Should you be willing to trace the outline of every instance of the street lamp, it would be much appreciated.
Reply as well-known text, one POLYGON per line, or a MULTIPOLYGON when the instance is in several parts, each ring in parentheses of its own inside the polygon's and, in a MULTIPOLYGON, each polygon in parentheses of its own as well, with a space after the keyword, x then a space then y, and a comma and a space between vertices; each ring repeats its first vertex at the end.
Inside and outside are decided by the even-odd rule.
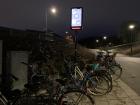
POLYGON ((57 14, 57 10, 56 7, 51 7, 48 12, 48 9, 46 9, 46 14, 45 12, 46 16, 46 33, 48 30, 48 13, 52 13, 50 14, 55 15, 57 14))
POLYGON ((103 39, 106 40, 107 38, 107 36, 104 36, 103 39))
POLYGON ((97 48, 99 45, 99 41, 100 40, 96 39, 97 48))
POLYGON ((106 44, 107 36, 103 36, 102 39, 103 39, 102 44, 105 45, 106 44))
POLYGON ((51 13, 54 14, 58 13, 57 12, 57 9, 54 7, 51 8, 51 13))
POLYGON ((133 39, 133 34, 132 36, 133 33, 132 32, 135 28, 135 24, 130 24, 128 27, 128 28, 130 31, 130 35, 131 47, 131 56, 133 53, 132 45, 133 39))
POLYGON ((135 27, 135 25, 133 24, 131 24, 127 27, 131 30, 133 30, 135 27))
POLYGON ((99 40, 97 38, 96 43, 99 43, 99 40))

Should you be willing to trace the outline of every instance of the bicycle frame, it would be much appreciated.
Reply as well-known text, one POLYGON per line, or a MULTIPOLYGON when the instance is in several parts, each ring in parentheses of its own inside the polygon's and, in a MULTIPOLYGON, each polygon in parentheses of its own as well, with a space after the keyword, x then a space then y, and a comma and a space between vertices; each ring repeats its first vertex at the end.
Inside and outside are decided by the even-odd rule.
POLYGON ((74 73, 75 71, 74 76, 76 79, 78 74, 80 77, 80 78, 78 79, 83 80, 84 76, 82 72, 81 71, 78 66, 75 66, 74 73))
POLYGON ((0 92, 0 99, 4 105, 7 105, 8 101, 4 95, 0 92))

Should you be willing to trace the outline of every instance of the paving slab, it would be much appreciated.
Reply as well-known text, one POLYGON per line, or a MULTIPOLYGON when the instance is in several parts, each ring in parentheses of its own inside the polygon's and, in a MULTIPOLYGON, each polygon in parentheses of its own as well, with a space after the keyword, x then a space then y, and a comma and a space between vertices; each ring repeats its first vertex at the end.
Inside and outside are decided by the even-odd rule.
POLYGON ((119 80, 114 82, 113 83, 113 88, 111 92, 103 96, 94 96, 95 101, 96 105, 140 105, 140 96, 132 89, 126 84, 121 80, 119 80))

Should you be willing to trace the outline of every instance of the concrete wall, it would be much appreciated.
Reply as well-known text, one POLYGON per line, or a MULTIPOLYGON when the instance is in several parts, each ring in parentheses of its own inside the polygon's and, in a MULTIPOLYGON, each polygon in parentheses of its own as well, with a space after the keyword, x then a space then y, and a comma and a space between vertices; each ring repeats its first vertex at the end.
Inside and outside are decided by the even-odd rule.
POLYGON ((28 52, 22 51, 12 51, 11 54, 11 72, 14 76, 18 77, 19 80, 18 81, 14 81, 13 84, 13 89, 21 89, 21 91, 24 87, 24 84, 27 83, 27 66, 21 63, 22 62, 26 62, 27 64, 28 60, 28 52))

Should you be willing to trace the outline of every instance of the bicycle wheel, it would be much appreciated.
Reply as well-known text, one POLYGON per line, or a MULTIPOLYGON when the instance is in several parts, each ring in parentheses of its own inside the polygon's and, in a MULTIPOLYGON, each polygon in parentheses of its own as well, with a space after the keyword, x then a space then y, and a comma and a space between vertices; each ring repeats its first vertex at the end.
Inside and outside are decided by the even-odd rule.
POLYGON ((59 99, 59 104, 57 105, 95 105, 94 100, 88 95, 81 91, 76 90, 72 90, 72 91, 65 92, 59 99))
POLYGON ((107 73, 104 73, 104 77, 108 80, 109 85, 109 89, 108 92, 111 92, 113 86, 112 81, 112 77, 109 72, 105 72, 107 73))
POLYGON ((89 81, 88 79, 86 84, 88 92, 93 95, 104 95, 109 92, 110 88, 110 85, 108 80, 107 79, 107 78, 99 76, 94 76, 90 77, 89 81))
POLYGON ((112 80, 114 80, 114 81, 120 78, 122 74, 122 67, 119 65, 114 65, 109 68, 109 72, 112 76, 112 80))

